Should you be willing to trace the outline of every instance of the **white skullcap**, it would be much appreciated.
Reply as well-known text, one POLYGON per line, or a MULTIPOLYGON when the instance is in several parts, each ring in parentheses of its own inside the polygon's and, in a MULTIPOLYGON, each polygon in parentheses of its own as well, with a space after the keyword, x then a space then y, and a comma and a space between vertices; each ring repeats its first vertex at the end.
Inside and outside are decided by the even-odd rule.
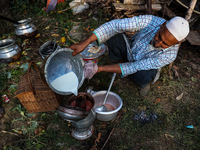
POLYGON ((182 41, 189 33, 189 25, 188 21, 181 17, 177 17, 179 16, 172 18, 171 20, 166 23, 166 26, 169 31, 178 41, 182 41))

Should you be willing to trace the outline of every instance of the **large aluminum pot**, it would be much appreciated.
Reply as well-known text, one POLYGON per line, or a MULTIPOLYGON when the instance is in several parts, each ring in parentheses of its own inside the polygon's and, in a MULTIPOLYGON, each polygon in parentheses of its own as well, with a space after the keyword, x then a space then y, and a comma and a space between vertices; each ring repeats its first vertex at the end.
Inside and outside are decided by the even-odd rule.
POLYGON ((0 58, 1 62, 9 62, 16 61, 20 58, 21 54, 21 48, 17 45, 13 39, 3 39, 5 40, 1 40, 0 43, 0 58))
MULTIPOLYGON (((116 118, 117 115, 119 110, 122 108, 123 102, 119 95, 117 95, 117 94, 113 92, 109 92, 105 105, 108 110, 107 112, 101 112, 94 109, 96 113, 96 118, 101 121, 109 121, 115 118, 116 118)), ((92 95, 94 99, 95 103, 94 102, 94 106, 93 108, 97 107, 98 106, 102 105, 105 98, 106 92, 108 91, 100 91, 96 92, 92 95)))
POLYGON ((32 19, 31 18, 27 18, 29 19, 26 19, 18 21, 20 24, 15 24, 16 27, 15 32, 17 36, 24 37, 28 37, 26 38, 32 37, 36 35, 36 30, 37 30, 36 26, 32 23, 32 19))
POLYGON ((73 93, 69 92, 66 92, 60 91, 54 88, 51 84, 52 81, 61 76, 70 72, 74 72, 75 73, 77 77, 79 82, 78 85, 78 89, 81 87, 84 81, 84 62, 82 58, 79 54, 75 56, 72 56, 72 52, 74 51, 68 48, 62 48, 60 49, 59 49, 53 53, 45 60, 44 69, 44 76, 47 83, 50 88, 55 92, 61 95, 69 95, 73 93))

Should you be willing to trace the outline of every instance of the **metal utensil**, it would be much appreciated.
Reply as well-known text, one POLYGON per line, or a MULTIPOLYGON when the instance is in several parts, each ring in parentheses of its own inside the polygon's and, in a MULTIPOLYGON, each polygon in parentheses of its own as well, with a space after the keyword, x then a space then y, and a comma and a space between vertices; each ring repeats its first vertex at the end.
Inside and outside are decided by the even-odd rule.
POLYGON ((107 92, 104 100, 102 105, 95 107, 95 111, 103 112, 107 112, 108 111, 105 105, 107 98, 113 83, 116 76, 116 73, 114 73, 112 77, 112 78, 109 88, 107 92))

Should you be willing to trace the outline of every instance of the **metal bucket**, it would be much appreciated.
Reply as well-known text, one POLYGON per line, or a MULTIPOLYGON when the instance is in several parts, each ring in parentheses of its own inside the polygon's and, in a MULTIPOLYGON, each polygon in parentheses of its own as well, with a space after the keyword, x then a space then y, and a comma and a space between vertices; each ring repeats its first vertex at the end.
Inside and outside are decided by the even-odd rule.
MULTIPOLYGON (((121 100, 120 96, 113 92, 109 92, 106 102, 105 106, 107 107, 108 111, 109 112, 103 112, 95 111, 96 113, 96 118, 101 121, 109 121, 113 119, 117 116, 118 112, 122 107, 123 103, 122 98, 121 100)), ((98 91, 100 92, 96 92, 92 95, 93 97, 95 102, 94 104, 94 108, 100 105, 102 105, 107 91, 98 91)))
POLYGON ((3 39, 5 40, 1 40, 0 43, 0 58, 1 62, 10 62, 15 61, 19 59, 21 55, 21 48, 17 45, 13 39, 3 39))
POLYGON ((44 59, 54 52, 55 51, 61 47, 55 42, 57 41, 51 40, 46 42, 39 48, 39 53, 42 58, 43 59, 44 59))
POLYGON ((74 51, 68 48, 62 48, 60 49, 59 49, 50 55, 45 62, 44 69, 44 76, 47 83, 50 88, 55 92, 61 95, 68 95, 72 94, 71 92, 67 92, 59 91, 52 86, 51 83, 53 81, 57 78, 61 76, 70 72, 74 72, 76 75, 78 79, 78 89, 81 87, 84 81, 84 62, 82 58, 79 54, 75 56, 72 56, 72 52, 74 51))

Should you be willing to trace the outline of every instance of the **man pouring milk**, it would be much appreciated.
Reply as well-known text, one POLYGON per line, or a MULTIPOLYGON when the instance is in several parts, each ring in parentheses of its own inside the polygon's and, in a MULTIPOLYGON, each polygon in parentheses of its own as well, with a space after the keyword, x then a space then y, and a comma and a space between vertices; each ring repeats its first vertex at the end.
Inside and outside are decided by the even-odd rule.
POLYGON ((117 19, 108 22, 95 29, 91 35, 85 40, 77 44, 74 44, 69 47, 73 50, 73 56, 74 56, 80 53, 91 43, 97 40, 99 44, 106 42, 109 50, 110 59, 116 61, 118 64, 108 65, 103 65, 101 66, 96 64, 90 63, 85 63, 85 77, 90 79, 97 73, 102 72, 106 72, 119 73, 124 77, 129 76, 132 81, 133 81, 141 87, 140 92, 140 96, 145 96, 150 90, 150 85, 155 82, 159 77, 160 69, 174 61, 176 59, 180 43, 183 42, 186 37, 189 33, 189 24, 184 18, 180 17, 175 17, 168 21, 162 18, 151 15, 142 15, 140 16, 134 16, 133 18, 117 19), (131 39, 127 38, 123 33, 126 32, 137 32, 131 39))

